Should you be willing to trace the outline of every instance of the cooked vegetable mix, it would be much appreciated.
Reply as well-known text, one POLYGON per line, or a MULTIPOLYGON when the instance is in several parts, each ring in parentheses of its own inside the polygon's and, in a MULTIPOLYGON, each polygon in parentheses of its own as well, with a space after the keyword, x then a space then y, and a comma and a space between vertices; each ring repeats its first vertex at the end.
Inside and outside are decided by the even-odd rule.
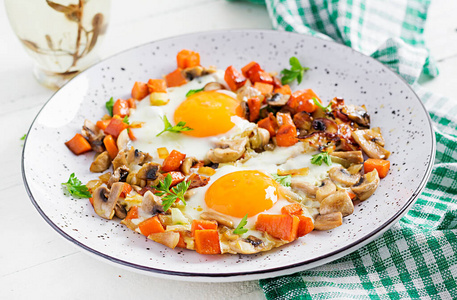
POLYGON ((179 247, 194 250, 201 254, 241 253, 250 254, 269 250, 297 240, 315 230, 330 230, 343 225, 345 217, 353 213, 357 201, 365 201, 376 191, 381 179, 388 175, 390 167, 388 150, 380 129, 370 127, 370 117, 365 106, 348 104, 340 97, 323 102, 312 89, 297 89, 294 82, 301 83, 308 69, 295 57, 289 58, 290 67, 282 70, 279 78, 275 73, 265 71, 255 60, 238 69, 230 65, 224 72, 200 65, 200 54, 190 50, 181 50, 176 57, 176 68, 162 78, 135 82, 129 99, 110 98, 105 104, 108 113, 94 123, 86 119, 81 132, 64 144, 77 156, 92 151, 96 154, 89 170, 101 176, 84 185, 72 174, 67 182, 61 183, 71 195, 81 198, 88 198, 96 214, 105 219, 119 218, 122 224, 154 241, 171 248, 179 247))

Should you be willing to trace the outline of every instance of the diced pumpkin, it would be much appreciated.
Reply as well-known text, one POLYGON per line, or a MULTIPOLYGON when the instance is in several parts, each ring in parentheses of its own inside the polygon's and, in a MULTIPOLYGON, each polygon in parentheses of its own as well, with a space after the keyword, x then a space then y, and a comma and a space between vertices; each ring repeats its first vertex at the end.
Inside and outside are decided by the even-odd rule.
POLYGON ((216 221, 202 220, 194 219, 192 222, 191 229, 191 233, 193 237, 194 235, 196 230, 217 230, 217 228, 218 226, 216 221))
POLYGON ((195 233, 195 249, 197 253, 202 254, 220 254, 221 250, 220 251, 219 235, 217 230, 196 230, 195 233))
POLYGON ((321 101, 317 95, 316 95, 312 89, 306 89, 304 90, 300 90, 293 93, 292 94, 287 104, 287 105, 291 108, 296 112, 306 111, 306 112, 310 113, 314 112, 317 108, 316 104, 314 103, 313 98, 316 98, 320 103, 321 101))
POLYGON ((138 207, 136 206, 132 206, 134 207, 131 207, 127 214, 126 218, 125 218, 126 220, 137 219, 139 215, 138 214, 138 207))
POLYGON ((128 124, 124 123, 122 119, 118 117, 113 117, 110 121, 108 125, 104 130, 105 134, 110 135, 117 139, 117 138, 122 131, 127 128, 128 128, 128 124))
POLYGON ((165 79, 168 87, 175 87, 180 86, 186 83, 188 81, 187 80, 182 73, 182 70, 179 68, 174 71, 170 73, 165 76, 165 79))
POLYGON ((175 171, 179 169, 182 163, 186 156, 186 154, 183 154, 176 150, 173 150, 167 157, 164 161, 162 167, 162 171, 165 172, 175 171))
POLYGON ((113 115, 117 115, 123 118, 124 117, 128 115, 129 115, 129 108, 130 108, 128 100, 119 99, 114 103, 113 110, 113 115))
POLYGON ((276 142, 278 146, 283 147, 288 147, 293 145, 297 143, 298 142, 297 135, 297 131, 295 126, 293 125, 285 124, 287 125, 282 125, 278 130, 276 134, 276 142))
POLYGON ((199 66, 200 64, 200 56, 198 52, 195 52, 190 50, 182 49, 177 55, 177 64, 178 68, 184 69, 192 67, 199 66))
POLYGON ((234 91, 238 90, 240 88, 245 84, 247 79, 237 70, 232 66, 229 66, 226 70, 225 72, 224 79, 231 90, 234 91))
POLYGON ((149 93, 148 87, 146 83, 140 82, 135 82, 131 92, 132 98, 139 100, 141 100, 146 97, 149 93))
POLYGON ((302 206, 298 203, 294 203, 285 206, 281 208, 281 212, 282 214, 295 215, 301 215, 303 211, 302 206))
POLYGON ((74 154, 79 155, 88 151, 92 150, 90 143, 80 134, 78 132, 72 139, 66 142, 65 143, 65 144, 74 154))
POLYGON ((167 148, 165 147, 159 147, 161 148, 157 148, 157 152, 160 159, 165 159, 169 156, 169 152, 167 148))
POLYGON ((256 121, 259 117, 260 113, 261 101, 258 97, 256 97, 248 99, 247 103, 249 108, 249 121, 252 122, 256 121))
POLYGON ((138 227, 140 231, 143 235, 148 236, 151 234, 156 233, 163 232, 165 231, 157 215, 155 216, 145 220, 138 224, 138 227))
POLYGON ((292 93, 289 85, 285 85, 279 88, 274 89, 274 91, 275 93, 279 93, 285 95, 291 95, 292 93))
POLYGON ((103 142, 108 153, 111 159, 113 159, 117 156, 118 152, 118 149, 116 143, 114 139, 111 135, 108 135, 104 137, 103 142))
POLYGON ((254 87, 256 89, 263 95, 269 94, 270 93, 273 91, 273 85, 271 84, 260 82, 255 82, 254 87))
POLYGON ((159 92, 160 93, 166 93, 167 91, 167 85, 165 80, 163 79, 149 79, 149 80, 147 84, 149 93, 159 92))
POLYGON ((380 178, 382 178, 386 177, 389 171, 390 167, 390 161, 381 159, 377 159, 369 158, 364 163, 364 169, 365 173, 368 173, 376 169, 380 178))
POLYGON ((279 215, 275 215, 259 214, 255 226, 256 230, 267 232, 267 233, 276 238, 281 239, 287 241, 294 241, 297 237, 297 231, 300 220, 298 216, 284 215, 286 214, 279 215))
POLYGON ((301 237, 309 233, 313 230, 314 230, 314 226, 313 221, 309 218, 305 216, 301 215, 298 216, 298 217, 300 221, 297 229, 297 237, 301 237))
POLYGON ((258 126, 265 129, 269 131, 271 137, 274 137, 276 134, 277 129, 278 131, 278 126, 276 120, 276 119, 272 113, 269 113, 269 116, 261 120, 257 123, 258 126))
POLYGON ((100 120, 96 122, 96 126, 102 130, 105 130, 109 123, 110 123, 111 119, 107 119, 105 120, 100 120))

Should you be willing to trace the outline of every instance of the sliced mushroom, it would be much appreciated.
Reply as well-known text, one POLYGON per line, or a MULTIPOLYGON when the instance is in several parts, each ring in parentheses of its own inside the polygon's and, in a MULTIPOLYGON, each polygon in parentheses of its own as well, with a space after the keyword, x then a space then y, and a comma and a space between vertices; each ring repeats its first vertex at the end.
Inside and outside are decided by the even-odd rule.
POLYGON ((354 209, 353 203, 347 192, 342 190, 339 190, 323 199, 321 202, 319 210, 320 214, 323 215, 329 214, 335 212, 342 212, 343 217, 349 215, 353 213, 354 209))
POLYGON ((316 192, 317 194, 318 187, 310 183, 304 181, 300 179, 292 177, 290 188, 291 186, 292 190, 296 190, 302 192, 304 192, 307 196, 312 197, 316 197, 316 192))
POLYGON ((217 82, 210 82, 205 85, 203 89, 204 91, 221 90, 226 88, 221 84, 217 82))
POLYGON ((124 129, 119 135, 116 142, 119 151, 120 150, 127 149, 128 146, 130 142, 130 139, 128 133, 128 129, 124 129))
POLYGON ((329 175, 330 179, 335 182, 342 184, 346 186, 351 186, 355 184, 359 181, 360 177, 360 174, 350 174, 345 168, 341 167, 335 167, 331 169, 330 168, 329 175))
POLYGON ((215 212, 204 212, 200 214, 200 218, 206 220, 213 220, 217 222, 219 224, 226 226, 230 228, 234 228, 233 221, 233 220, 222 214, 215 212))
POLYGON ((95 124, 90 121, 86 119, 84 122, 84 125, 82 129, 82 135, 86 137, 89 141, 90 144, 92 148, 95 152, 100 153, 104 151, 105 149, 103 142, 105 135, 95 124))
POLYGON ((112 186, 110 191, 105 187, 99 187, 95 190, 93 195, 94 205, 94 209, 97 214, 102 217, 106 219, 111 219, 114 215, 114 209, 116 205, 125 183, 114 183, 112 186))
POLYGON ((209 150, 207 154, 207 158, 214 163, 221 163, 234 162, 243 155, 246 149, 247 138, 242 138, 242 139, 222 141, 218 142, 217 148, 209 150))
POLYGON ((316 200, 320 202, 325 198, 336 191, 336 186, 332 181, 328 179, 324 179, 322 182, 322 184, 317 188, 316 195, 316 200))
POLYGON ((126 166, 128 165, 125 153, 126 152, 122 150, 120 151, 119 151, 116 157, 112 160, 113 170, 115 170, 122 166, 126 166))
POLYGON ((300 129, 300 134, 305 134, 307 132, 310 130, 311 130, 313 120, 310 114, 304 111, 298 113, 296 113, 293 118, 294 123, 299 131, 300 129))
POLYGON ((124 219, 127 215, 127 211, 126 211, 125 207, 118 203, 117 202, 114 209, 115 213, 115 216, 121 219, 124 219))
POLYGON ((378 173, 376 169, 374 169, 374 170, 368 173, 367 173, 362 177, 360 179, 355 185, 351 187, 351 189, 358 199, 362 201, 367 199, 368 198, 374 193, 377 188, 379 184, 380 180, 378 173))
POLYGON ((250 144, 251 148, 255 150, 262 149, 266 145, 267 145, 270 139, 270 135, 269 131, 265 129, 260 127, 256 127, 252 132, 252 133, 249 139, 250 144))
POLYGON ((348 118, 356 123, 362 127, 369 128, 370 126, 370 117, 367 112, 366 108, 364 107, 353 105, 347 105, 343 107, 342 106, 341 112, 348 117, 348 118))
POLYGON ((313 120, 312 124, 312 128, 317 131, 323 131, 329 133, 335 133, 335 135, 338 131, 338 125, 332 120, 324 118, 317 118, 313 120))
POLYGON ((290 97, 290 95, 284 95, 279 93, 275 93, 265 99, 268 105, 273 106, 285 106, 288 101, 290 97))
POLYGON ((242 239, 239 239, 235 241, 230 243, 230 249, 237 253, 244 254, 253 254, 258 252, 258 251, 254 245, 249 242, 242 239))
POLYGON ((335 151, 331 153, 331 156, 338 157, 346 160, 350 162, 350 163, 359 164, 363 162, 363 155, 361 151, 335 151))
POLYGON ((333 229, 342 225, 342 217, 343 217, 341 212, 336 212, 328 214, 316 216, 315 220, 314 221, 314 229, 317 230, 324 231, 333 229))
POLYGON ((143 180, 152 180, 152 181, 156 180, 159 176, 160 165, 156 163, 152 162, 143 165, 139 171, 137 172, 136 177, 143 180))
POLYGON ((368 130, 357 130, 352 132, 352 136, 354 140, 358 143, 364 152, 371 158, 382 159, 386 159, 390 156, 390 152, 385 149, 378 143, 379 141, 377 137, 377 133, 371 130, 367 129, 368 130))
POLYGON ((205 68, 200 66, 197 66, 193 67, 187 68, 182 71, 183 76, 187 78, 185 79, 192 80, 195 78, 214 73, 217 70, 213 67, 209 67, 205 68))
POLYGON ((187 157, 183 160, 180 170, 181 168, 181 172, 185 175, 190 175, 190 168, 197 163, 198 163, 198 160, 194 157, 187 157))
POLYGON ((125 155, 127 164, 128 165, 134 164, 142 166, 144 164, 152 161, 152 158, 149 153, 145 153, 131 147, 125 155))
POLYGON ((150 191, 148 191, 143 195, 143 200, 141 205, 141 209, 145 212, 153 215, 154 216, 156 215, 164 212, 163 207, 160 203, 161 203, 161 198, 155 195, 150 191))
POLYGON ((90 167, 90 171, 95 173, 98 172, 102 172, 106 170, 110 167, 111 163, 111 160, 108 152, 106 150, 95 157, 95 159, 92 163, 90 167))
POLYGON ((125 166, 121 166, 115 170, 113 174, 109 179, 107 184, 109 188, 110 187, 115 183, 120 182, 126 182, 127 178, 129 174, 129 169, 125 166))
POLYGON ((164 231, 166 232, 153 233, 148 236, 148 238, 154 241, 173 249, 176 247, 179 242, 180 236, 179 232, 168 231, 164 231))

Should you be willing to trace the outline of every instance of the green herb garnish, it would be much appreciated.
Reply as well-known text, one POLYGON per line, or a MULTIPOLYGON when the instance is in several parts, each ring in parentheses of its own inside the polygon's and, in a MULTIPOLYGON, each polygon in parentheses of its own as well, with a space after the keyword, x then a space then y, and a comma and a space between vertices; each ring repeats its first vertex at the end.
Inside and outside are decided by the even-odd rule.
POLYGON ((190 90, 186 93, 186 97, 188 97, 196 93, 203 91, 203 88, 199 89, 190 90))
POLYGON ((316 106, 317 106, 323 110, 325 112, 330 112, 332 110, 331 105, 331 104, 330 102, 327 106, 323 106, 316 98, 313 98, 313 100, 316 106))
POLYGON ((240 235, 245 233, 249 230, 244 228, 244 227, 247 223, 247 219, 248 215, 247 213, 242 219, 236 228, 232 233, 240 235))
POLYGON ((113 112, 114 100, 112 96, 110 99, 110 100, 105 103, 105 107, 106 107, 108 111, 110 116, 113 116, 113 112))
POLYGON ((72 173, 69 178, 69 179, 66 183, 62 183, 62 185, 66 187, 67 191, 72 195, 81 198, 91 198, 92 196, 88 189, 86 185, 83 185, 81 181, 75 176, 75 173, 72 173))
POLYGON ((162 201, 164 212, 168 210, 172 205, 178 199, 182 201, 185 206, 186 202, 184 198, 184 195, 189 187, 191 182, 189 181, 183 181, 178 184, 170 190, 170 187, 172 182, 172 178, 170 174, 168 174, 163 181, 159 182, 158 186, 154 188, 158 191, 153 193, 159 196, 163 196, 162 201))
POLYGON ((21 140, 25 140, 25 139, 27 135, 28 134, 24 134, 20 139, 21 140))
POLYGON ((277 182, 286 187, 290 187, 291 183, 291 175, 287 175, 283 176, 275 174, 271 174, 272 176, 277 182))
POLYGON ((125 116, 122 121, 124 123, 128 125, 130 125, 129 121, 129 117, 127 116, 125 116))
POLYGON ((176 133, 180 133, 184 131, 189 131, 194 130, 186 125, 186 123, 182 121, 177 124, 178 125, 172 126, 171 124, 168 120, 166 116, 164 114, 163 119, 162 118, 165 127, 163 131, 162 131, 158 134, 155 136, 159 136, 162 134, 167 131, 176 133))
POLYGON ((324 152, 319 153, 312 156, 311 161, 311 163, 317 165, 321 166, 324 161, 329 167, 332 163, 331 158, 328 153, 324 151, 324 152))
POLYGON ((301 63, 299 61, 296 57, 291 57, 289 61, 291 68, 289 69, 283 69, 281 72, 282 75, 281 82, 284 85, 294 81, 295 79, 300 84, 303 78, 304 72, 310 69, 306 67, 302 67, 301 63))

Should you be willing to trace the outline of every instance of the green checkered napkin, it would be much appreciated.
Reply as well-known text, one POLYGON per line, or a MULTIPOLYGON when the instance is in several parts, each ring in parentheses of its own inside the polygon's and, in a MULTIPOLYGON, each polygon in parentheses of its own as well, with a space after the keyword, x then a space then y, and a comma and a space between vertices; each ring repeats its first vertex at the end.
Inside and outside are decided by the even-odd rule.
POLYGON ((437 143, 436 160, 429 183, 408 214, 378 239, 355 252, 331 263, 303 272, 283 277, 261 280, 260 284, 269 299, 457 299, 457 259, 455 255, 457 246, 457 102, 429 93, 415 83, 421 73, 436 77, 438 71, 425 46, 422 34, 430 0, 265 0, 250 0, 250 2, 266 4, 275 29, 284 30, 313 35, 339 42, 377 59, 401 75, 413 87, 428 109, 433 122, 437 143))

